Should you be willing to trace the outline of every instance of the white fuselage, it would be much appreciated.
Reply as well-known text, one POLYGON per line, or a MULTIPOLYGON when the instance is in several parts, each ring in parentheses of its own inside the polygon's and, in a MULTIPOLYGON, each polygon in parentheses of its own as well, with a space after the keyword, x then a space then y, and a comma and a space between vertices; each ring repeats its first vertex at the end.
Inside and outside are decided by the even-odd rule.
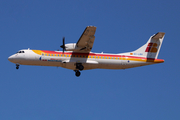
POLYGON ((84 70, 93 69, 123 69, 130 68, 147 65, 164 62, 164 60, 158 59, 153 59, 149 58, 139 57, 133 55, 119 54, 111 54, 91 53, 81 53, 69 52, 55 51, 35 50, 25 49, 27 50, 21 50, 21 52, 19 52, 9 57, 8 60, 18 65, 28 65, 47 66, 56 66, 74 70, 76 70, 76 63, 80 63, 84 66, 84 70))

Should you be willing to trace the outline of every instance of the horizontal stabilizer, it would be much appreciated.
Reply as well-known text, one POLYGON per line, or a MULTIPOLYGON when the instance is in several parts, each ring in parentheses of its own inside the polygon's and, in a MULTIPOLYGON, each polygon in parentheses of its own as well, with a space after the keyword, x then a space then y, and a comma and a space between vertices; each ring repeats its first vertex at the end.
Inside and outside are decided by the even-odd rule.
POLYGON ((165 34, 164 32, 159 32, 153 36, 152 39, 157 39, 158 40, 163 38, 165 34))

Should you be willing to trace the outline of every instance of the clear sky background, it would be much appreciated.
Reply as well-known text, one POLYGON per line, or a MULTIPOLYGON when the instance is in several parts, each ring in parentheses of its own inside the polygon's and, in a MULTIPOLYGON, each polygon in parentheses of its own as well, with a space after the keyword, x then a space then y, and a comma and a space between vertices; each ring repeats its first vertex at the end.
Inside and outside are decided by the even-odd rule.
POLYGON ((0 79, 0 119, 3 120, 50 120, 121 120, 180 120, 180 65, 179 61, 180 57, 179 51, 180 41, 180 0, 151 0, 147 1, 143 0, 103 0, 99 1, 95 0, 88 1, 80 0, 31 0, 27 1, 21 0, 0 0, 0 43, 1 56, 0 79), (146 43, 150 36, 158 32, 165 32, 166 34, 158 58, 166 60, 164 63, 148 66, 123 70, 100 70, 102 69, 83 71, 79 78, 76 77, 74 71, 62 68, 39 66, 20 66, 19 70, 15 70, 15 64, 9 62, 7 58, 19 50, 27 48, 45 50, 57 50, 62 43, 62 37, 66 36, 66 43, 76 43, 84 30, 88 25, 93 25, 97 27, 95 40, 92 52, 119 53, 133 51, 146 43))

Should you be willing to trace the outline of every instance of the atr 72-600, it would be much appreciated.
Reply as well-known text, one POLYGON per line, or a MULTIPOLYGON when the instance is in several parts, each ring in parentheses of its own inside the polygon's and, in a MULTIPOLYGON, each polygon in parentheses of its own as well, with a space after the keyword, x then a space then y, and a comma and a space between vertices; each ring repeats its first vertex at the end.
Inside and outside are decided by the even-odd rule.
POLYGON ((64 49, 61 51, 38 50, 36 50, 24 49, 19 51, 15 54, 10 56, 8 59, 11 62, 16 64, 16 69, 19 69, 20 64, 21 65, 27 65, 48 66, 54 66, 61 67, 69 69, 74 70, 77 77, 81 75, 80 71, 84 70, 97 69, 124 69, 143 66, 148 65, 159 63, 163 63, 165 61, 162 59, 157 59, 160 50, 164 37, 165 33, 161 32, 159 32, 156 34, 150 37, 146 44, 145 44, 137 50, 130 52, 115 54, 99 53, 95 53, 91 52, 95 38, 96 27, 94 26, 87 26, 79 39, 77 43, 75 43, 65 44, 65 40, 63 37, 63 45, 59 46, 64 49))

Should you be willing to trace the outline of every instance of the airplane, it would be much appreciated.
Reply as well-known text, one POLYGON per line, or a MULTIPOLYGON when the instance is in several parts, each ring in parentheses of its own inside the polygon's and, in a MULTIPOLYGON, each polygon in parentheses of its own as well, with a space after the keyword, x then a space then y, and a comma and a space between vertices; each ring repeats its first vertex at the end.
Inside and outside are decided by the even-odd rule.
POLYGON ((9 57, 8 58, 9 61, 16 64, 16 69, 19 69, 20 64, 21 65, 26 65, 47 66, 52 66, 61 67, 73 70, 75 71, 75 74, 78 78, 80 75, 82 70, 99 69, 124 69, 138 67, 142 66, 155 64, 159 63, 163 63, 165 61, 162 59, 157 59, 165 34, 164 32, 159 32, 156 34, 152 35, 149 39, 146 44, 145 44, 135 51, 116 54, 100 53, 95 53, 91 52, 95 38, 96 27, 94 26, 87 26, 79 39, 77 43, 73 43, 65 44, 65 38, 63 38, 63 43, 60 47, 64 50, 63 51, 59 51, 39 50, 23 49, 14 54, 9 57))

